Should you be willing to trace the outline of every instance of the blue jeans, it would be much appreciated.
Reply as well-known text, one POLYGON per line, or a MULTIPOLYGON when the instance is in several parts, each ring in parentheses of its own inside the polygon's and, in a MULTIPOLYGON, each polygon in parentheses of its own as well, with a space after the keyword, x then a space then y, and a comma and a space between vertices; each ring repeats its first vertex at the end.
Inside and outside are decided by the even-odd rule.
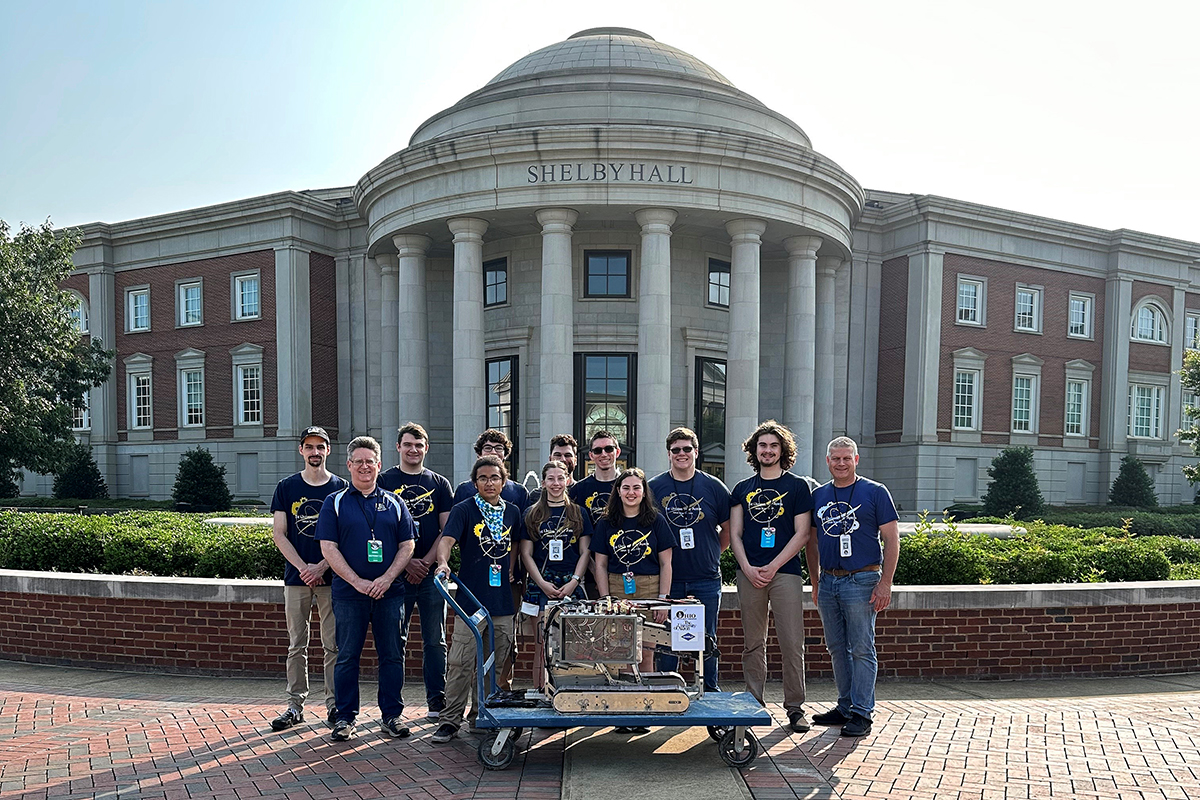
POLYGON ((354 599, 333 599, 334 612, 337 623, 338 656, 334 673, 337 720, 354 721, 359 711, 359 683, 360 659, 369 623, 379 660, 378 703, 383 720, 401 716, 404 707, 401 697, 404 674, 399 632, 403 611, 404 595, 375 600, 359 593, 354 599))
POLYGON ((875 621, 877 614, 869 598, 882 575, 878 572, 864 571, 840 577, 822 573, 819 585, 818 604, 838 695, 837 709, 844 715, 858 714, 870 719, 875 705, 875 687, 878 665, 875 644, 875 621))
MULTIPOLYGON (((669 596, 673 598, 682 598, 690 596, 702 602, 705 608, 705 625, 706 633, 712 636, 715 640, 721 596, 721 580, 717 578, 713 579, 689 580, 673 579, 669 596)), ((707 693, 719 691, 717 671, 718 661, 716 656, 711 656, 704 659, 704 688, 707 693)), ((659 671, 675 671, 678 667, 678 656, 660 653, 656 658, 659 671)))
POLYGON ((434 584, 434 569, 417 585, 405 583, 404 614, 400 626, 400 647, 403 654, 406 650, 412 613, 415 605, 420 615, 423 652, 423 675, 427 704, 437 711, 444 702, 447 652, 445 637, 445 621, 446 603, 434 584))

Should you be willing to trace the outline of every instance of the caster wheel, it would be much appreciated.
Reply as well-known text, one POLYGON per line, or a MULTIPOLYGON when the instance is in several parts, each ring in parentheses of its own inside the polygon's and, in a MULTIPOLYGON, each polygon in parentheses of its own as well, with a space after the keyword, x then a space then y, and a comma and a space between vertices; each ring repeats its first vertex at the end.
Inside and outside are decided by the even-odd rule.
POLYGON ((720 742, 722 738, 729 729, 729 728, 722 726, 708 726, 707 730, 710 737, 714 742, 720 742))
POLYGON ((750 730, 745 731, 743 749, 739 754, 735 749, 734 739, 735 733, 734 729, 729 729, 718 743, 718 748, 721 758, 728 766, 737 768, 744 767, 750 764, 758 754, 758 743, 756 738, 750 730))
POLYGON ((516 744, 514 735, 509 736, 499 753, 493 752, 493 748, 499 736, 499 731, 492 731, 482 738, 478 747, 478 757, 485 767, 490 770, 503 770, 510 766, 515 757, 515 748, 516 744))

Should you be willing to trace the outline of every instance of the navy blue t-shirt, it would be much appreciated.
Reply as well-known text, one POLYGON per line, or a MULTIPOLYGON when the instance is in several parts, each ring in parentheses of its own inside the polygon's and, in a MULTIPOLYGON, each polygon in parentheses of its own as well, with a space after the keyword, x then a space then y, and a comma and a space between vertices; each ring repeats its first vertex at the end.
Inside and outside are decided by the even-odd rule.
POLYGON ((821 566, 824 569, 842 569, 851 570, 882 563, 882 547, 879 531, 880 526, 899 519, 890 494, 884 485, 859 476, 853 485, 839 488, 829 482, 817 488, 812 495, 821 566), (852 555, 847 558, 840 555, 840 538, 842 534, 850 534, 852 555))
MULTIPOLYGON (((540 526, 537 538, 531 538, 527 524, 522 524, 518 539, 533 541, 532 559, 544 577, 548 573, 569 575, 575 572, 580 556, 580 539, 586 535, 586 521, 580 531, 574 531, 565 517, 565 507, 551 507, 549 516, 540 526), (562 540, 562 554, 560 560, 551 560, 550 540, 562 540)), ((587 515, 581 513, 581 517, 585 520, 587 515)))
POLYGON ((658 506, 668 522, 676 547, 672 557, 673 580, 700 580, 721 578, 719 565, 721 549, 718 526, 729 519, 730 494, 723 481, 697 470, 690 480, 676 481, 668 470, 648 482, 658 506), (679 531, 685 528, 692 528, 695 548, 683 549, 679 531))
POLYGON ((599 522, 615 485, 616 480, 608 481, 599 480, 594 473, 581 480, 572 484, 567 491, 571 500, 589 513, 593 527, 599 522))
MULTIPOLYGON (((377 486, 370 494, 365 496, 352 487, 328 496, 322 505, 316 528, 316 540, 336 542, 340 553, 350 567, 361 579, 372 580, 381 577, 391 566, 403 542, 416 539, 417 533, 416 526, 406 506, 395 495, 377 486), (380 540, 382 548, 382 561, 374 562, 368 561, 368 543, 372 538, 380 540)), ((355 599, 365 596, 335 573, 333 581, 332 596, 339 599, 355 599)), ((404 580, 398 577, 391 585, 384 597, 389 598, 404 594, 404 580)))
MULTIPOLYGON (((592 552, 608 556, 608 573, 615 574, 630 572, 640 575, 656 575, 660 572, 658 554, 675 547, 675 542, 664 516, 658 513, 649 527, 639 525, 636 518, 623 517, 616 527, 603 518, 597 525, 589 547, 592 552)), ((661 587, 661 591, 666 592, 668 587, 661 587)))
MULTIPOLYGON (((287 524, 287 538, 302 559, 309 564, 319 563, 323 558, 320 546, 315 537, 315 529, 322 503, 327 496, 347 486, 346 480, 332 474, 328 481, 320 486, 314 486, 304 481, 302 473, 297 473, 281 481, 277 486, 271 504, 271 512, 281 511, 285 513, 287 524)), ((302 586, 306 585, 300 576, 298 569, 285 559, 284 579, 285 585, 302 586)), ((330 585, 333 570, 328 570, 323 577, 321 585, 330 585)))
MULTIPOLYGON (((509 578, 513 544, 522 524, 522 514, 515 504, 504 502, 503 531, 497 537, 489 530, 472 494, 467 500, 454 505, 442 534, 457 542, 460 550, 459 580, 493 616, 507 616, 515 614, 509 578), (500 586, 490 586, 491 567, 498 564, 500 571, 500 586)), ((456 599, 468 614, 478 610, 461 595, 456 599)))
MULTIPOLYGON (((529 504, 528 492, 524 485, 508 479, 501 491, 501 498, 507 503, 515 505, 522 517, 529 504)), ((471 481, 464 481, 456 487, 453 497, 453 505, 457 505, 465 500, 473 498, 477 492, 477 488, 471 481)))
MULTIPOLYGON (((795 536, 795 516, 813 510, 812 499, 807 482, 792 472, 785 472, 778 478, 767 481, 756 474, 736 484, 732 494, 732 504, 743 508, 742 542, 748 562, 755 567, 765 567, 784 550, 795 536), (774 528, 773 547, 764 547, 763 528, 774 528)), ((800 558, 798 554, 782 567, 778 572, 796 575, 802 575, 800 558)))
POLYGON ((419 474, 407 474, 397 466, 384 471, 379 477, 378 483, 380 487, 397 495, 404 501, 419 528, 419 535, 413 557, 424 558, 440 534, 439 517, 441 513, 449 512, 453 505, 450 484, 446 478, 426 468, 419 474))

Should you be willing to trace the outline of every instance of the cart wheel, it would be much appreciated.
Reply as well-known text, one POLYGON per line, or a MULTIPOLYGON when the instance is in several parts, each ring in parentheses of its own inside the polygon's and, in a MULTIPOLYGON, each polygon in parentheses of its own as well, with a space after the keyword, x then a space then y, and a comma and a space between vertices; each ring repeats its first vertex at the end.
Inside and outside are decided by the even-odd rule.
POLYGON ((490 732, 481 739, 478 748, 478 757, 485 767, 490 770, 503 770, 510 766, 515 757, 515 736, 510 735, 503 746, 499 754, 493 754, 492 749, 495 742, 499 736, 499 730, 490 732))
POLYGON ((740 754, 736 752, 734 742, 735 731, 729 728, 719 741, 718 746, 719 753, 722 759, 728 766, 737 768, 744 767, 750 764, 758 754, 758 743, 756 738, 750 730, 746 730, 743 750, 740 754))
POLYGON ((708 726, 707 730, 710 737, 714 742, 720 742, 722 738, 730 728, 723 726, 708 726))
POLYGON ((511 740, 517 740, 522 736, 524 731, 523 727, 516 727, 512 729, 511 740))

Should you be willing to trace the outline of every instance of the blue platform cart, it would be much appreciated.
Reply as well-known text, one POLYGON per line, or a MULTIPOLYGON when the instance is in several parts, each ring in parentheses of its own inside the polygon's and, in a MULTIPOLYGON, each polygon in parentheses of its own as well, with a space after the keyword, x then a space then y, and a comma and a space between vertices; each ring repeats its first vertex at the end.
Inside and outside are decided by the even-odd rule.
POLYGON ((555 728, 620 726, 637 727, 663 726, 682 727, 706 726, 723 761, 731 767, 748 766, 758 754, 758 742, 750 727, 773 725, 771 714, 748 693, 709 692, 692 699, 687 710, 679 713, 563 713, 551 707, 521 705, 513 706, 511 697, 500 697, 495 676, 494 625, 490 614, 454 575, 448 577, 457 584, 457 593, 478 609, 469 615, 449 589, 447 576, 437 575, 435 585, 459 619, 459 624, 468 624, 476 643, 476 700, 478 707, 476 726, 488 731, 479 743, 478 756, 486 768, 496 770, 506 769, 515 758, 517 741, 526 728, 555 728))

